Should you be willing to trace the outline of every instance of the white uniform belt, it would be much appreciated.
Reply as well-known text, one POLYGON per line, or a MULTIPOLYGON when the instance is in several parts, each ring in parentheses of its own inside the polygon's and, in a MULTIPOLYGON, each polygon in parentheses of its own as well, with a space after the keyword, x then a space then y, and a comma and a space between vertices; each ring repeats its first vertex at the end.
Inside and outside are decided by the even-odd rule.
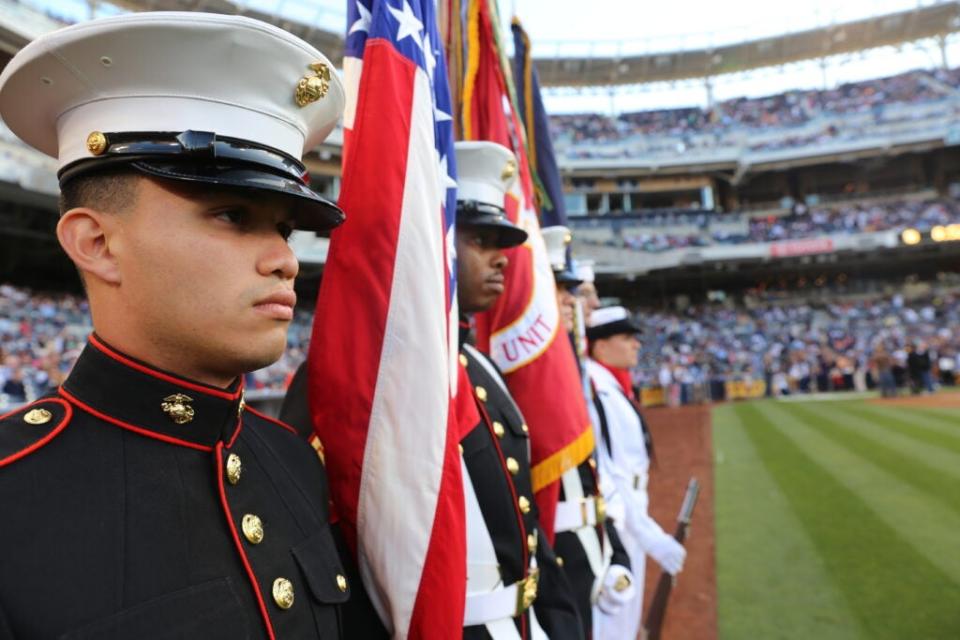
POLYGON ((588 526, 592 527, 602 523, 605 517, 605 506, 602 496, 590 496, 574 501, 568 500, 557 503, 555 522, 555 529, 557 533, 577 530, 588 526))
POLYGON ((536 598, 539 571, 536 567, 532 567, 527 578, 514 583, 508 586, 499 586, 491 591, 468 594, 466 598, 464 620, 464 626, 471 626, 485 624, 502 619, 509 619, 519 616, 531 606, 536 598))

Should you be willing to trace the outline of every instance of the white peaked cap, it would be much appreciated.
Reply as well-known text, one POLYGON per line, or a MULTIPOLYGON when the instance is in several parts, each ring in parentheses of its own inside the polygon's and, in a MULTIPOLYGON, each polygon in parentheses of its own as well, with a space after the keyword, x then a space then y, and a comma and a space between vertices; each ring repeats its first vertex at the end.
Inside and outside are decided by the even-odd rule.
POLYGON ((315 48, 286 31, 260 21, 238 16, 192 12, 141 12, 86 22, 43 35, 28 44, 13 58, 0 75, 0 113, 8 127, 26 143, 59 160, 61 169, 73 162, 94 157, 87 141, 92 132, 165 132, 202 131, 264 145, 298 160, 327 137, 342 113, 345 99, 343 87, 330 61, 315 48), (313 95, 296 93, 301 80, 312 82, 313 95))
POLYGON ((550 226, 541 228, 543 238, 546 248, 549 261, 554 271, 563 271, 566 267, 566 250, 572 240, 572 234, 569 228, 564 226, 550 226))
POLYGON ((595 282, 595 274, 594 269, 595 261, 590 259, 576 259, 574 262, 574 271, 577 278, 583 282, 587 282, 591 283, 595 282))
POLYGON ((623 306, 611 306, 596 309, 590 315, 588 322, 588 326, 593 327, 600 326, 629 319, 629 312, 623 306))
POLYGON ((456 168, 457 172, 457 200, 462 202, 471 201, 494 206, 503 209, 506 194, 517 178, 517 161, 512 151, 506 147, 497 143, 485 141, 462 141, 455 143, 456 168))
POLYGON ((597 309, 592 312, 588 320, 586 332, 589 340, 597 340, 620 334, 637 334, 641 333, 641 328, 634 323, 627 309, 621 306, 611 306, 597 309))

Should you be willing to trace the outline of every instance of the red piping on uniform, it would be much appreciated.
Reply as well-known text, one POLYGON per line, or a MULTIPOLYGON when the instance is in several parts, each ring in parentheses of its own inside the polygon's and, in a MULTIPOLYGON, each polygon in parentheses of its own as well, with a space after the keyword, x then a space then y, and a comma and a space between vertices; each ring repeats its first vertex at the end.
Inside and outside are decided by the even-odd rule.
POLYGON ((222 454, 223 444, 219 442, 216 447, 217 471, 218 480, 217 485, 220 498, 229 529, 236 547, 239 553, 244 567, 251 582, 266 628, 270 640, 275 640, 275 635, 258 582, 243 547, 230 511, 225 492, 224 477, 222 454))
POLYGON ((59 387, 59 393, 72 403, 76 405, 83 410, 101 419, 114 425, 137 433, 144 436, 164 441, 169 443, 187 447, 206 452, 214 451, 212 447, 178 439, 174 437, 163 435, 122 421, 100 412, 86 404, 80 401, 62 387, 59 387))
POLYGON ((45 399, 34 402, 26 407, 21 407, 15 410, 0 416, 1 421, 14 414, 30 408, 37 404, 51 402, 62 404, 65 409, 65 415, 61 422, 56 425, 53 430, 41 439, 20 451, 0 460, 0 467, 3 467, 13 462, 26 456, 40 448, 49 442, 64 429, 71 419, 73 411, 71 406, 65 401, 58 399, 45 399))
POLYGON ((133 368, 143 373, 176 385, 185 387, 195 391, 229 400, 235 400, 241 395, 243 388, 242 384, 232 393, 188 381, 150 368, 128 358, 117 352, 99 340, 94 333, 89 336, 89 342, 106 355, 129 367, 133 368))
POLYGON ((239 415, 237 419, 237 424, 235 432, 226 446, 228 449, 232 447, 236 440, 242 428, 242 419, 239 415))
POLYGON ((299 437, 299 433, 292 427, 278 420, 264 414, 259 411, 248 406, 243 410, 248 411, 254 414, 267 421, 275 424, 289 431, 295 435, 299 437))
MULTIPOLYGON (((476 398, 475 388, 471 388, 476 404, 493 442, 496 451, 498 455, 512 495, 514 510, 517 517, 522 543, 521 543, 523 575, 526 579, 529 574, 529 560, 527 543, 526 539, 527 533, 523 519, 523 514, 519 511, 518 496, 504 457, 498 438, 492 428, 492 421, 483 403, 476 398)), ((527 616, 522 614, 519 617, 521 621, 521 637, 527 639, 527 616)))

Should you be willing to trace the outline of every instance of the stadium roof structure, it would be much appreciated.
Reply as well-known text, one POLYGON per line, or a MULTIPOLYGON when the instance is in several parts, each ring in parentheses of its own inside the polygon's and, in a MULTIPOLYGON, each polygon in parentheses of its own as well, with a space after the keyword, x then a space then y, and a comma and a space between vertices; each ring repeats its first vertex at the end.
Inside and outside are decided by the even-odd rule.
POLYGON ((948 1, 927 6, 804 31, 762 38, 723 46, 621 57, 559 57, 535 59, 542 86, 578 87, 643 84, 657 82, 699 79, 851 53, 889 46, 894 46, 929 38, 942 38, 960 30, 960 2, 948 1))
MULTIPOLYGON (((960 30, 960 2, 942 1, 934 4, 819 28, 757 39, 723 46, 623 56, 566 56, 536 58, 541 84, 552 87, 603 87, 698 79, 891 46, 932 38, 942 38, 960 30)), ((330 30, 330 19, 321 19, 324 10, 316 0, 299 0, 302 10, 288 11, 288 0, 277 0, 275 7, 269 1, 237 0, 110 0, 114 4, 129 10, 189 10, 248 15, 277 25, 310 42, 339 65, 344 45, 342 33, 330 30)))

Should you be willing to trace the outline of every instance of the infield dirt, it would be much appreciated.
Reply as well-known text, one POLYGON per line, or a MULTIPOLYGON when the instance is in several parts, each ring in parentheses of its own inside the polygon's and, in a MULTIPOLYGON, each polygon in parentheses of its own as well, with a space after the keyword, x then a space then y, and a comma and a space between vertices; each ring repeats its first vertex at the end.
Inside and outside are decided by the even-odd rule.
MULTIPOLYGON (((688 553, 684 569, 679 576, 670 599, 661 640, 716 640, 718 636, 714 519, 714 483, 710 407, 690 407, 646 409, 644 413, 652 434, 656 459, 650 478, 650 513, 667 532, 672 534, 676 528, 676 520, 690 476, 698 477, 701 487, 699 499, 686 545, 688 553)), ((648 557, 647 562, 644 617, 661 573, 659 566, 648 557)))
POLYGON ((872 403, 884 405, 941 408, 960 408, 960 392, 952 391, 923 395, 917 395, 903 396, 892 398, 877 398, 870 401, 872 403))

